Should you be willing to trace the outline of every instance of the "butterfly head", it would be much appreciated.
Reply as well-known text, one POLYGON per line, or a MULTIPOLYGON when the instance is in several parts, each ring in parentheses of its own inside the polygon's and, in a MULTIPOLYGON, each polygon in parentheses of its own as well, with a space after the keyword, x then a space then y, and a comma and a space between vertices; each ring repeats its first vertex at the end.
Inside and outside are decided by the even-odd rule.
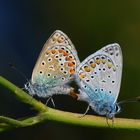
POLYGON ((30 81, 26 83, 24 87, 25 87, 25 89, 30 93, 28 94, 34 95, 35 94, 33 86, 34 85, 30 82, 32 81, 30 81))
POLYGON ((112 104, 106 103, 100 103, 102 102, 98 103, 97 101, 96 105, 94 104, 92 104, 90 105, 92 109, 96 111, 97 113, 101 115, 105 115, 107 118, 112 119, 113 119, 116 114, 120 112, 120 107, 117 103, 110 105, 112 104))

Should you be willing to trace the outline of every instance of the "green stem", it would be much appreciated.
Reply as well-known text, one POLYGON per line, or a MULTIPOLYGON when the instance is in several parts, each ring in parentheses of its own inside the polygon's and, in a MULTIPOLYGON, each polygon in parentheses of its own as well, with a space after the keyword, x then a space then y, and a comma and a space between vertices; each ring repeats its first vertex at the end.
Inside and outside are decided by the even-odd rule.
POLYGON ((36 100, 25 92, 16 86, 12 83, 7 80, 1 76, 0 77, 0 85, 11 91, 11 93, 15 94, 17 98, 23 102, 28 104, 30 105, 36 110, 40 112, 48 111, 47 110, 47 106, 36 100))
POLYGON ((16 120, 11 118, 0 116, 0 131, 2 131, 13 128, 18 127, 23 127, 30 126, 46 121, 52 121, 67 124, 82 126, 94 127, 107 128, 129 129, 131 129, 140 130, 140 120, 136 119, 135 119, 115 118, 113 125, 111 120, 109 120, 109 127, 108 125, 105 117, 100 117, 92 115, 87 115, 81 118, 82 114, 72 113, 58 110, 47 107, 43 104, 42 103, 37 101, 30 96, 26 93, 7 80, 0 76, 0 85, 10 90, 14 94, 23 102, 29 104, 36 110, 40 113, 33 117, 32 117, 22 120, 16 120))

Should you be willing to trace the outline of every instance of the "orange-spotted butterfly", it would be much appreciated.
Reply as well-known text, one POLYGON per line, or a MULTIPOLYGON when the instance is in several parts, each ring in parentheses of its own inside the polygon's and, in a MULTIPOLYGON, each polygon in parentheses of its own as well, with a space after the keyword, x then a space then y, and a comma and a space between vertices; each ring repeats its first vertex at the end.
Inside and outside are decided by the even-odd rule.
POLYGON ((49 38, 46 42, 39 56, 35 66, 33 70, 31 80, 29 83, 25 84, 25 88, 28 90, 30 95, 37 95, 37 96, 46 98, 50 97, 51 100, 52 95, 57 94, 69 94, 73 88, 69 86, 69 82, 73 79, 73 75, 75 72, 76 67, 80 64, 79 58, 78 58, 76 49, 75 48, 71 41, 66 34, 59 30, 56 30, 49 38))
POLYGON ((78 95, 78 99, 81 100, 88 102, 89 105, 85 113, 86 114, 90 106, 97 114, 101 115, 104 115, 108 118, 112 119, 116 113, 120 112, 120 107, 118 103, 117 104, 117 100, 119 93, 120 88, 122 73, 122 67, 123 63, 122 56, 122 52, 120 47, 119 44, 115 43, 106 46, 101 49, 93 54, 87 57, 76 69, 77 72, 76 77, 77 82, 80 88, 79 89, 80 94, 78 95))

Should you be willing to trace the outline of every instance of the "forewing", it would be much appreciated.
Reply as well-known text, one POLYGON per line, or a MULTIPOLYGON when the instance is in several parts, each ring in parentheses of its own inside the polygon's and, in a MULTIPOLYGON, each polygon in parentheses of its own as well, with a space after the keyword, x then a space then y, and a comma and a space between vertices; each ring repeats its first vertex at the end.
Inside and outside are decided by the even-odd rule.
POLYGON ((116 101, 119 93, 121 81, 122 69, 122 52, 120 47, 119 44, 115 43, 113 44, 111 44, 104 47, 100 50, 96 52, 88 57, 78 66, 77 70, 79 79, 80 79, 80 86, 83 88, 87 88, 87 86, 94 90, 93 94, 95 94, 94 97, 101 96, 96 94, 100 93, 105 92, 112 95, 114 98, 114 102, 116 101), (100 92, 96 91, 99 90, 100 90, 100 92))
POLYGON ((75 50, 69 49, 71 47, 68 45, 55 45, 51 47, 50 48, 43 51, 35 68, 33 71, 32 79, 32 83, 43 84, 45 84, 49 86, 47 87, 53 86, 62 85, 66 83, 72 79, 72 75, 75 73, 75 69, 78 63, 76 58, 75 55, 75 50))
POLYGON ((56 32, 55 30, 49 38, 44 45, 39 57, 38 56, 38 60, 39 62, 36 63, 36 65, 39 63, 42 56, 42 55, 46 50, 51 48, 52 46, 59 45, 65 45, 69 47, 69 50, 73 50, 72 51, 75 56, 76 60, 78 63, 79 65, 80 63, 79 58, 78 58, 76 49, 75 48, 72 42, 68 36, 63 32, 59 30, 56 30, 56 32))
POLYGON ((79 59, 77 55, 77 52, 74 46, 71 41, 66 34, 59 30, 56 30, 49 38, 44 45, 44 46, 39 56, 35 66, 33 70, 31 81, 33 83, 38 83, 39 81, 44 83, 48 83, 48 82, 54 86, 58 84, 63 84, 63 82, 62 81, 66 82, 67 81, 72 78, 71 77, 72 73, 74 73, 75 69, 75 67, 79 65, 80 63, 79 59), (68 63, 67 65, 68 61, 70 66, 70 63, 74 62, 75 64, 74 63, 73 67, 71 63, 71 67, 67 67, 68 63), (60 78, 64 79, 61 81, 60 78), (72 57, 73 58, 68 58, 68 57, 72 57), (63 77, 65 78, 62 78, 63 77))

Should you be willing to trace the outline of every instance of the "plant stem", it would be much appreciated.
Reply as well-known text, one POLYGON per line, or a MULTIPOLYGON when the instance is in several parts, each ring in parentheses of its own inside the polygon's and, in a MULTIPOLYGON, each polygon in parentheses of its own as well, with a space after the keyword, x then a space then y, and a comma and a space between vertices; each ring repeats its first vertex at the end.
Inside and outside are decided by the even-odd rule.
POLYGON ((105 117, 100 117, 92 115, 87 115, 81 118, 82 114, 72 113, 58 110, 47 107, 43 104, 42 103, 37 101, 30 96, 25 92, 20 89, 10 82, 4 78, 0 76, 0 85, 8 89, 9 90, 18 97, 21 101, 30 105, 36 110, 40 113, 33 117, 32 117, 22 120, 18 120, 2 116, 0 116, 0 131, 2 131, 17 127, 25 127, 30 126, 46 121, 52 121, 67 124, 82 126, 95 127, 106 128, 110 128, 127 129, 140 130, 140 120, 136 119, 135 119, 115 118, 113 125, 112 124, 112 120, 108 120, 110 125, 107 124, 105 117))
POLYGON ((40 112, 48 111, 47 110, 47 106, 36 100, 31 96, 29 95, 21 89, 16 86, 12 83, 7 80, 1 76, 0 77, 0 85, 11 91, 11 93, 15 94, 17 98, 21 101, 30 105, 36 110, 40 112))

